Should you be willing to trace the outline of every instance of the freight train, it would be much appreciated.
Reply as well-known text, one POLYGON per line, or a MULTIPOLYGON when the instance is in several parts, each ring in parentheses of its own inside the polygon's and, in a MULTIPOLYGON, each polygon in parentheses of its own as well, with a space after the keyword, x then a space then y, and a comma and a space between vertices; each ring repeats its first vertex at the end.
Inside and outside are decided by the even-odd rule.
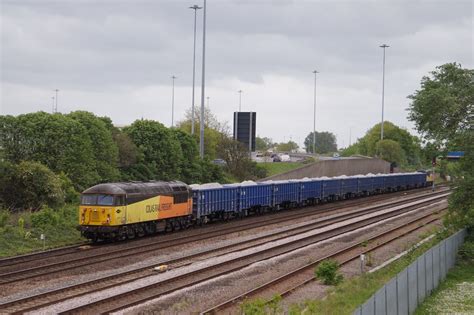
POLYGON ((103 240, 118 240, 129 239, 159 232, 186 228, 193 225, 201 225, 210 221, 231 219, 237 217, 244 217, 250 214, 315 204, 326 202, 427 186, 426 173, 417 172, 415 173, 404 173, 348 176, 312 178, 293 180, 258 182, 247 182, 223 185, 215 183, 199 185, 190 185, 177 181, 124 182, 99 184, 84 191, 81 196, 81 203, 79 209, 79 229, 83 236, 94 241, 103 240))

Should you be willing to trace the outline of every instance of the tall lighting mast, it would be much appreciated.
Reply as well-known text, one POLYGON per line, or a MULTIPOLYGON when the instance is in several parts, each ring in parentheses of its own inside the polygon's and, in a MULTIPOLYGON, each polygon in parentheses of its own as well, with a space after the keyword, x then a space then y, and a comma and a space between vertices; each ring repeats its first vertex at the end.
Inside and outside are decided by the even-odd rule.
POLYGON ((188 8, 195 10, 194 11, 194 31, 193 52, 193 67, 192 98, 192 113, 191 118, 192 116, 191 130, 191 134, 194 135, 195 129, 195 118, 194 120, 195 114, 195 75, 196 43, 196 28, 197 14, 197 10, 202 9, 198 5, 194 5, 188 8))
POLYGON ((177 79, 177 77, 173 75, 171 78, 172 78, 172 113, 171 126, 173 129, 174 125, 174 106, 175 84, 175 79, 177 79))
POLYGON ((317 77, 317 73, 320 73, 316 70, 313 71, 314 75, 314 104, 313 123, 313 154, 316 154, 315 145, 316 147, 316 135, 315 130, 316 112, 316 89, 317 77))
POLYGON ((240 90, 238 91, 239 95, 239 112, 241 112, 241 107, 242 93, 244 91, 240 90))
POLYGON ((383 140, 384 132, 384 94, 385 76, 385 49, 389 47, 391 47, 385 44, 382 45, 378 47, 383 48, 383 73, 382 92, 382 110, 381 129, 381 140, 383 140))
POLYGON ((201 90, 201 104, 200 127, 200 156, 202 160, 204 157, 204 113, 205 91, 205 50, 206 28, 206 0, 203 0, 203 41, 202 64, 202 80, 201 85, 202 83, 201 90))
POLYGON ((57 89, 53 90, 55 91, 55 111, 57 114, 58 110, 58 94, 59 90, 57 89))

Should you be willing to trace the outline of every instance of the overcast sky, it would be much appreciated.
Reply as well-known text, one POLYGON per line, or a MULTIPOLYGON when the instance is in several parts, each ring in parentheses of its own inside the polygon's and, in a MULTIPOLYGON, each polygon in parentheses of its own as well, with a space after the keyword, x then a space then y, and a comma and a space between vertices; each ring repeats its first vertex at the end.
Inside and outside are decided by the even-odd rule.
MULTIPOLYGON (((281 141, 292 139, 301 144, 313 127, 313 105, 314 69, 318 69, 316 127, 317 131, 330 131, 337 135, 339 146, 347 146, 352 132, 352 142, 381 119, 382 67, 382 43, 390 45, 386 52, 385 118, 413 132, 413 124, 406 119, 409 100, 405 97, 418 89, 421 77, 442 63, 459 62, 465 67, 473 68, 473 1, 454 0, 436 1, 365 1, 207 0, 206 91, 212 110, 221 121, 232 122, 232 112, 238 109, 238 90, 242 90, 242 111, 257 111, 257 134, 281 141)), ((160 121, 168 127, 171 123, 171 76, 176 74, 175 107, 175 120, 181 120, 186 109, 191 107, 193 24, 194 11, 187 8, 195 3, 202 6, 202 0, 113 0, 108 1, 64 0, 1 0, 1 78, 0 113, 15 115, 42 110, 51 112, 54 89, 59 89, 58 106, 61 113, 77 110, 85 110, 108 116, 118 125, 128 124, 141 117, 160 121)), ((200 101, 202 34, 202 10, 198 10, 198 25, 196 99, 200 101)))

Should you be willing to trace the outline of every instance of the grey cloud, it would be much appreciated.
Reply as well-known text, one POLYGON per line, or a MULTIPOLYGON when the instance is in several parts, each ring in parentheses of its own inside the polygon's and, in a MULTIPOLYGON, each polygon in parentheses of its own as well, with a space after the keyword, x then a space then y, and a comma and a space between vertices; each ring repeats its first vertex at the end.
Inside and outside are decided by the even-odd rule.
MULTIPOLYGON (((98 84, 107 86, 122 85, 167 84, 170 73, 184 74, 188 85, 192 42, 192 12, 185 11, 190 1, 104 1, 98 4, 91 1, 78 2, 66 1, 21 1, 4 3, 2 68, 8 81, 17 83, 48 84, 56 83, 93 88, 98 84), (43 76, 24 76, 28 69, 43 76)), ((281 2, 274 5, 269 1, 244 2, 232 1, 208 1, 208 51, 209 79, 219 79, 230 75, 253 82, 259 82, 263 73, 272 73, 303 76, 308 67, 323 67, 332 73, 357 73, 371 75, 380 69, 374 60, 380 56, 378 45, 388 39, 393 42, 426 29, 433 25, 441 25, 447 30, 459 27, 460 21, 469 20, 471 4, 463 1, 454 3, 422 2, 383 3, 375 2, 325 2, 319 1, 281 2)), ((404 51, 395 52, 409 61, 404 51)), ((422 56, 410 60, 420 61, 422 56)))
MULTIPOLYGON (((243 86, 248 87, 244 98, 247 105, 254 104, 270 121, 262 121, 261 132, 282 139, 286 132, 274 126, 284 122, 286 117, 306 120, 312 107, 312 69, 320 70, 321 128, 331 128, 347 140, 349 124, 357 125, 357 133, 353 130, 353 139, 378 120, 381 84, 381 50, 378 46, 385 42, 391 46, 387 51, 387 118, 410 127, 405 118, 406 96, 418 88, 420 78, 437 65, 447 62, 457 61, 472 68, 472 2, 467 1, 225 1, 208 0, 207 74, 208 92, 219 116, 229 120, 229 111, 235 109, 235 91, 243 86), (291 107, 301 109, 304 113, 288 109, 288 102, 297 102, 291 107), (331 118, 335 122, 324 125, 331 118), (283 82, 274 78, 287 78, 283 82)), ((187 8, 196 2, 190 0, 172 1, 93 1, 1 0, 1 60, 2 106, 7 113, 18 113, 38 109, 38 103, 49 103, 52 89, 58 87, 66 94, 62 99, 66 109, 84 108, 110 114, 114 120, 123 123, 148 114, 153 118, 168 117, 170 75, 178 75, 177 84, 183 94, 177 95, 177 109, 182 112, 190 102, 193 12, 187 8), (112 110, 117 106, 127 109, 122 113, 112 110)), ((198 22, 198 86, 200 83, 201 18, 198 22)), ((290 131, 302 139, 311 126, 310 122, 305 129, 290 131)))

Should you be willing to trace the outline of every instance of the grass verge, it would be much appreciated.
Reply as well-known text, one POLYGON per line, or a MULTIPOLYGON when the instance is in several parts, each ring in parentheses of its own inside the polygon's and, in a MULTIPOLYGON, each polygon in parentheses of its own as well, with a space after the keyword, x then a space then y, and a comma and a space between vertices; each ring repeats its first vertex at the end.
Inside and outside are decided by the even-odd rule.
POLYGON ((46 208, 33 213, 28 211, 11 214, 5 211, 1 211, 0 230, 0 257, 5 257, 23 254, 31 252, 43 250, 43 240, 39 239, 41 234, 45 234, 45 249, 48 249, 78 243, 84 240, 77 229, 77 205, 69 204, 57 210, 46 208))
POLYGON ((461 248, 459 252, 460 254, 454 268, 448 273, 446 278, 439 286, 418 308, 415 313, 416 315, 441 314, 452 314, 457 313, 470 314, 474 314, 474 239, 471 235, 471 239, 467 241, 461 248))
MULTIPOLYGON (((419 236, 421 240, 431 234, 437 233, 435 237, 412 250, 406 255, 376 272, 346 279, 336 286, 328 286, 328 291, 326 296, 322 299, 308 300, 295 304, 290 305, 287 313, 292 315, 301 314, 352 314, 357 307, 364 302, 381 287, 392 278, 420 256, 427 250, 449 235, 438 232, 438 227, 419 236)), ((262 304, 252 300, 243 302, 253 307, 243 307, 242 310, 252 310, 252 312, 243 312, 247 315, 265 314, 265 309, 262 310, 262 304)))
MULTIPOLYGON (((415 260, 427 250, 443 239, 446 235, 438 233, 436 237, 416 248, 412 250, 406 255, 383 268, 373 273, 369 273, 343 281, 340 285, 330 288, 328 294, 324 299, 308 300, 299 305, 292 305, 290 309, 290 314, 301 314, 304 309, 304 314, 352 314, 357 307, 364 302, 381 287, 392 278, 415 260)), ((424 234, 419 237, 424 239, 428 234, 424 234)))
POLYGON ((257 165, 261 166, 266 169, 268 173, 267 176, 270 176, 280 174, 306 165, 301 162, 269 162, 267 163, 260 163, 257 165))

